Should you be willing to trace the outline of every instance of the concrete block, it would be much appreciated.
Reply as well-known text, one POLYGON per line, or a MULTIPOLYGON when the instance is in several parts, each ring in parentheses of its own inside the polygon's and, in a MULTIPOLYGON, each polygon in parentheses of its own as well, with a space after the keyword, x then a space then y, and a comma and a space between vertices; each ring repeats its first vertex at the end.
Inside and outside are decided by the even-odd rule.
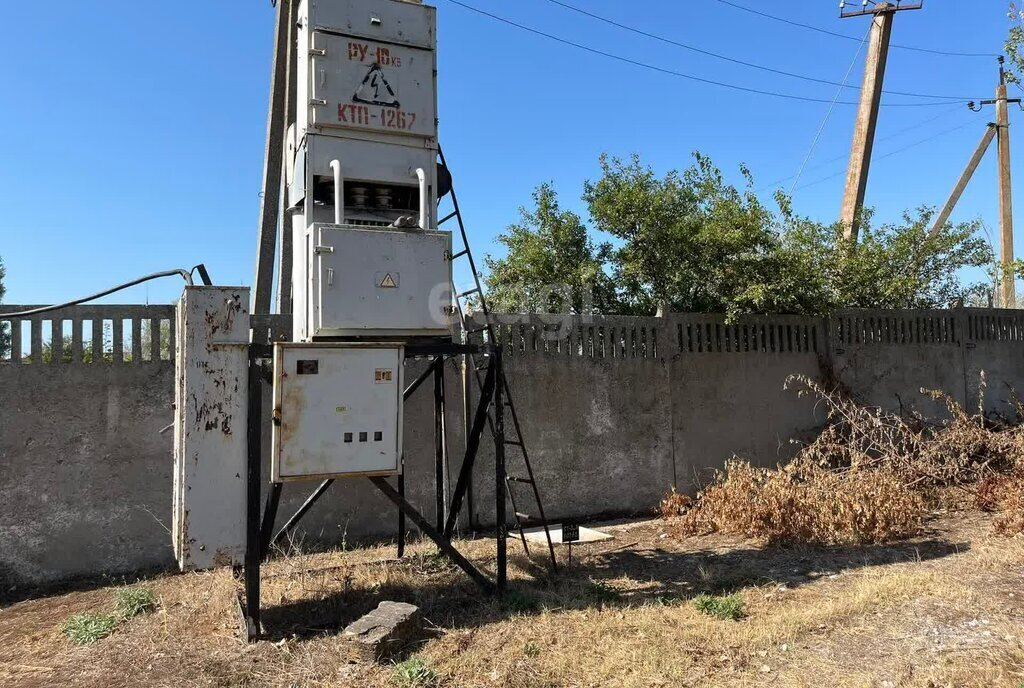
POLYGON ((388 601, 383 601, 377 608, 346 627, 343 633, 344 638, 350 641, 356 654, 365 660, 380 660, 394 655, 421 637, 423 628, 422 617, 417 606, 411 604, 388 601))

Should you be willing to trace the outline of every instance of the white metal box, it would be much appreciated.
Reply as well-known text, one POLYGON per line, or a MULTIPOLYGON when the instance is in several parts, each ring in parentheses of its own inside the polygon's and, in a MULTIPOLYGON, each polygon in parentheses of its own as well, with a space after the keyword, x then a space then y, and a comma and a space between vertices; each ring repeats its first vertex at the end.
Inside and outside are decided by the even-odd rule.
POLYGON ((294 271, 293 313, 296 341, 335 337, 376 337, 399 338, 430 336, 451 337, 452 314, 451 273, 451 233, 444 231, 432 231, 354 227, 315 223, 304 232, 304 241, 296 246, 298 255, 305 255, 304 265, 294 271))
POLYGON ((363 475, 390 475, 399 472, 402 447, 403 372, 403 347, 385 344, 310 344, 278 343, 274 351, 274 389, 272 479, 276 481, 363 475))
POLYGON ((316 133, 369 138, 436 148, 436 68, 435 7, 398 0, 305 0, 299 6, 298 65, 298 140, 310 129, 316 133))
POLYGON ((176 325, 173 505, 172 510, 172 538, 175 557, 182 570, 242 564, 245 549, 248 383, 250 322, 249 311, 250 293, 248 287, 219 287, 191 286, 186 288, 177 306, 176 325))

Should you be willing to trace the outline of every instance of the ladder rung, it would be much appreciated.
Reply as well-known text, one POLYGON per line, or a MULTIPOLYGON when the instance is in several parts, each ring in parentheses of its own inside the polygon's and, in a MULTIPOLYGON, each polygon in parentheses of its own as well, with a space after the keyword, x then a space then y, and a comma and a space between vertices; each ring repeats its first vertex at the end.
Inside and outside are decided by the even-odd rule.
POLYGON ((515 514, 516 517, 521 520, 526 520, 528 521, 532 519, 532 516, 529 515, 521 512, 516 511, 515 514))
POLYGON ((460 299, 466 296, 476 293, 480 292, 480 287, 474 287, 474 288, 461 293, 457 294, 456 298, 460 299))
POLYGON ((507 445, 522 447, 523 443, 520 441, 506 440, 505 443, 507 445))
POLYGON ((463 256, 468 254, 469 252, 468 248, 467 248, 455 253, 452 257, 453 261, 463 256))
POLYGON ((506 476, 507 481, 520 483, 527 484, 532 484, 534 481, 528 478, 524 478, 512 476, 506 476))
POLYGON ((458 214, 457 211, 453 211, 438 222, 438 226, 442 225, 454 217, 458 214))

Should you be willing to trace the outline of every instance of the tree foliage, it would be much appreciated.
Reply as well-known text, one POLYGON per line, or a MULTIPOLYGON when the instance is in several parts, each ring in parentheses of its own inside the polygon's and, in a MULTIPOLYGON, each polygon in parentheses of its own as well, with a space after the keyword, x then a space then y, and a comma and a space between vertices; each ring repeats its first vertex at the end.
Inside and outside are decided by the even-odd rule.
POLYGON ((489 272, 486 282, 493 308, 505 312, 606 312, 615 297, 610 278, 603 270, 611 251, 609 244, 593 242, 580 216, 560 208, 556 193, 550 184, 542 184, 533 193, 534 208, 520 208, 520 221, 510 226, 497 240, 507 248, 507 257, 501 258, 485 257, 485 263, 489 272))
POLYGON ((743 189, 730 185, 707 157, 696 152, 694 163, 682 172, 670 171, 660 177, 636 155, 625 161, 602 155, 598 180, 585 182, 583 195, 593 227, 614 237, 614 245, 593 242, 581 217, 560 209, 553 186, 545 183, 534 194, 535 210, 522 210, 522 220, 498 238, 509 250, 502 260, 487 259, 487 283, 498 310, 556 310, 550 284, 564 284, 571 295, 571 310, 580 313, 590 288, 596 311, 651 315, 662 305, 676 312, 722 312, 732 317, 749 313, 823 314, 842 307, 885 308, 927 308, 948 306, 969 296, 974 288, 960 279, 963 267, 988 267, 992 254, 987 244, 977 236, 979 223, 947 224, 933 237, 928 234, 934 211, 924 207, 905 213, 898 222, 877 224, 869 211, 862 218, 859 241, 845 240, 840 223, 824 224, 796 214, 787 195, 778 194, 776 211, 767 207, 754 195, 751 172, 741 166, 743 189))
MULTIPOLYGON (((10 325, 6 323, 0 323, 0 358, 5 358, 9 355, 11 343, 11 338, 10 325)), ((4 282, 5 274, 5 268, 2 259, 0 259, 0 303, 2 303, 6 292, 4 282)))

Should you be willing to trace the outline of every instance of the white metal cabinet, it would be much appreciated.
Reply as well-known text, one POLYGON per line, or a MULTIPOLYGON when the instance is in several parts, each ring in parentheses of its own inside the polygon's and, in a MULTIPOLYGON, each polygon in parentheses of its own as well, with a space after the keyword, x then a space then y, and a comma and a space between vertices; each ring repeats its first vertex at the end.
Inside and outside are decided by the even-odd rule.
MULTIPOLYGON (((311 299, 309 314, 311 325, 308 334, 314 337, 349 336, 450 336, 452 316, 451 273, 451 233, 443 231, 398 230, 383 228, 362 228, 315 224, 309 231, 308 258, 312 280, 309 295, 296 294, 300 302, 307 297, 311 299)), ((296 317, 304 317, 302 308, 296 308, 296 317)))
POLYGON ((249 313, 250 293, 248 287, 219 287, 191 286, 186 288, 177 306, 176 321, 177 336, 176 354, 172 536, 174 552, 180 569, 206 569, 216 566, 241 564, 244 558, 245 538, 247 442, 249 313))
POLYGON ((278 343, 274 351, 274 394, 272 472, 274 481, 282 481, 357 475, 389 475, 399 472, 402 436, 403 350, 401 346, 382 344, 310 344, 278 343))

